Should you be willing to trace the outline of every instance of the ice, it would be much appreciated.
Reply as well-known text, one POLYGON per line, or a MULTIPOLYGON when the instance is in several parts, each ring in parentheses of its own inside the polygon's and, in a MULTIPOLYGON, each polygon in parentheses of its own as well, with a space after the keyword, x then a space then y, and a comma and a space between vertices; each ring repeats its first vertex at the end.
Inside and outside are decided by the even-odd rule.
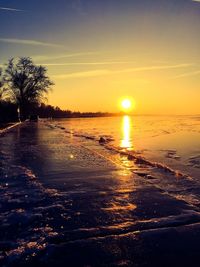
MULTIPOLYGON (((199 238, 200 220, 200 190, 199 181, 195 179, 180 169, 178 164, 189 160, 194 164, 193 160, 198 160, 199 153, 191 151, 191 156, 185 157, 180 150, 170 144, 169 147, 157 150, 164 155, 163 159, 172 162, 160 162, 160 153, 156 160, 146 157, 146 153, 150 153, 152 149, 131 150, 125 149, 116 144, 117 136, 103 146, 99 145, 98 139, 101 133, 87 133, 86 128, 82 133, 78 133, 78 128, 75 134, 65 125, 53 123, 49 124, 44 121, 37 124, 25 123, 19 127, 11 129, 7 134, 0 137, 0 173, 1 177, 0 184, 0 221, 0 259, 2 266, 61 266, 66 262, 71 266, 89 265, 93 266, 100 261, 106 266, 120 264, 132 264, 138 256, 138 250, 143 256, 149 255, 145 247, 153 241, 159 245, 159 249, 165 248, 170 249, 172 245, 164 243, 169 237, 173 244, 177 242, 175 249, 183 243, 177 234, 180 230, 184 239, 191 238, 192 230, 195 229, 199 238), (180 154, 182 158, 178 160, 174 157, 180 154), (168 152, 171 156, 166 158, 168 152), (95 138, 86 138, 92 136, 95 138)), ((185 244, 184 256, 190 247, 195 247, 195 243, 192 238, 189 245, 185 244)), ((109 132, 101 134, 110 138, 109 132)), ((152 254, 158 249, 153 247, 152 254)), ((99 131, 98 127, 94 127, 95 131, 99 131)), ((165 137, 171 135, 165 133, 165 137)))

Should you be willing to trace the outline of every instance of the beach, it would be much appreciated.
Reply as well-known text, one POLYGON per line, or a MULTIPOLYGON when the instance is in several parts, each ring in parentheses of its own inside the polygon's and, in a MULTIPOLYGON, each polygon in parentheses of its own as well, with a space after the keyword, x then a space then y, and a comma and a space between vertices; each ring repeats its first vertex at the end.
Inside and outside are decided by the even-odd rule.
MULTIPOLYGON (((198 178, 198 160, 192 165, 186 167, 186 150, 171 149, 165 146, 163 161, 157 160, 154 152, 155 148, 144 151, 138 138, 137 147, 134 151, 129 143, 135 141, 122 130, 123 135, 121 146, 116 144, 117 136, 106 131, 104 135, 95 128, 91 133, 83 127, 84 122, 91 130, 93 121, 73 120, 60 121, 41 120, 37 123, 31 122, 25 122, 0 135, 0 173, 1 177, 0 192, 1 201, 0 210, 0 261, 2 266, 132 266, 198 266, 200 259, 199 253, 200 227, 200 188, 198 178), (99 143, 100 135, 103 141, 99 143)), ((188 155, 187 160, 198 159, 198 147, 195 155, 193 150, 188 155)), ((148 138, 143 137, 143 143, 148 148, 148 138)), ((193 124, 188 129, 196 129, 193 124)), ((163 136, 173 136, 173 132, 163 136)), ((158 134, 162 141, 163 135, 158 134)), ((180 134, 186 134, 185 129, 180 134)), ((102 121, 100 125, 106 123, 102 121)))

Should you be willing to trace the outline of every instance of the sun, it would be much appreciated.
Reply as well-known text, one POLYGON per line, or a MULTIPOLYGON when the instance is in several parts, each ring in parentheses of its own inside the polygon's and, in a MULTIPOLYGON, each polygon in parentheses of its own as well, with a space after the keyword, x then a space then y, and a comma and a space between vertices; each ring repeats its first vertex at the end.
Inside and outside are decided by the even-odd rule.
POLYGON ((119 97, 118 103, 118 107, 122 113, 123 112, 125 114, 131 113, 132 111, 136 109, 136 103, 135 99, 131 96, 125 96, 120 98, 119 97))
POLYGON ((131 109, 132 105, 131 100, 129 99, 123 99, 121 103, 121 106, 123 110, 127 111, 131 109))

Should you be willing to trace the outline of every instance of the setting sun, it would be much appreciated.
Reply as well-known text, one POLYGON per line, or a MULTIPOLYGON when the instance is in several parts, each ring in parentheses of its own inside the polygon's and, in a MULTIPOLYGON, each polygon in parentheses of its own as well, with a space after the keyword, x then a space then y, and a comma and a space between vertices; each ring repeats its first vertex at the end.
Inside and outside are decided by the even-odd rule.
POLYGON ((126 111, 130 111, 133 107, 133 101, 131 99, 127 98, 123 99, 122 98, 120 105, 122 110, 128 112, 126 111))

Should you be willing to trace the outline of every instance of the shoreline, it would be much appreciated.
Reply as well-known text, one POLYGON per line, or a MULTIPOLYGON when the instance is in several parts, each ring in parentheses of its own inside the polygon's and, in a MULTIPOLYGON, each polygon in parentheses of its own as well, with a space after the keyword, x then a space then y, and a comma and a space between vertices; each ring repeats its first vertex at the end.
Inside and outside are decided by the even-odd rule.
POLYGON ((7 124, 4 123, 0 124, 0 125, 4 124, 2 125, 10 125, 5 127, 0 127, 0 135, 4 133, 17 126, 21 124, 23 122, 17 122, 15 123, 5 123, 7 124))

